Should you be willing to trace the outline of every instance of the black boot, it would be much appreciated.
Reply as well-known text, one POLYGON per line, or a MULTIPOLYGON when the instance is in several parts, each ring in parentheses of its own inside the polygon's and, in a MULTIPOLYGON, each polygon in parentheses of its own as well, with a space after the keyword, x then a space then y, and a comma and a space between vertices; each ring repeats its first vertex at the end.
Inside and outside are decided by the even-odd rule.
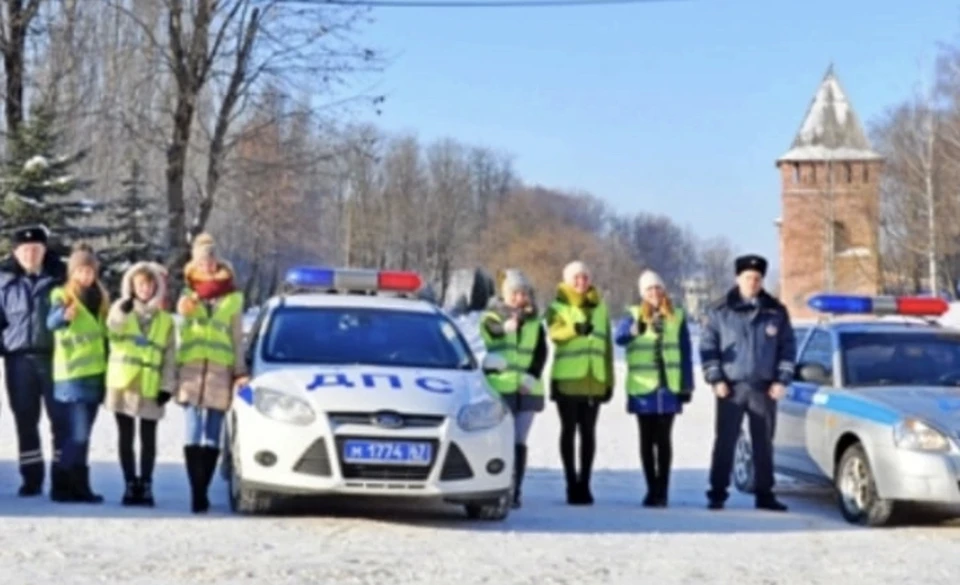
POLYGON ((66 470, 59 466, 53 466, 51 469, 51 476, 50 499, 55 502, 67 502, 72 501, 72 497, 70 482, 70 476, 66 470))
POLYGON ((193 513, 203 513, 207 511, 209 507, 209 503, 206 499, 206 492, 203 488, 202 483, 203 471, 202 467, 203 463, 202 459, 201 446, 184 446, 184 456, 187 473, 191 491, 191 509, 193 513))
POLYGON ((585 478, 581 478, 577 485, 577 490, 576 505, 592 505, 594 501, 591 490, 589 477, 585 478))
POLYGON ((512 507, 516 509, 520 508, 522 504, 521 499, 521 489, 527 461, 527 446, 522 444, 517 444, 515 447, 515 460, 514 481, 515 481, 513 502, 512 507))
POLYGON ((152 488, 152 481, 149 479, 141 479, 138 488, 138 503, 143 506, 150 507, 154 507, 155 503, 152 488))
POLYGON ((209 490, 213 478, 216 473, 217 465, 220 453, 220 449, 207 446, 202 449, 203 475, 203 486, 205 497, 209 490))
POLYGON ((89 466, 76 466, 70 470, 70 490, 73 497, 73 501, 85 503, 98 504, 103 503, 103 497, 97 493, 93 492, 90 485, 89 470, 89 466))
POLYGON ((755 501, 755 508, 757 509, 780 512, 784 512, 788 511, 788 507, 782 503, 771 493, 767 494, 761 494, 756 496, 755 501))
POLYGON ((34 465, 30 465, 25 467, 21 467, 22 483, 18 491, 18 497, 34 497, 42 495, 43 491, 44 475, 43 463, 34 465))
POLYGON ((126 487, 121 502, 122 506, 133 506, 139 503, 139 481, 135 478, 130 480, 126 481, 126 487))
POLYGON ((664 508, 668 506, 669 476, 669 470, 665 471, 660 471, 656 481, 656 490, 654 502, 654 507, 664 508))

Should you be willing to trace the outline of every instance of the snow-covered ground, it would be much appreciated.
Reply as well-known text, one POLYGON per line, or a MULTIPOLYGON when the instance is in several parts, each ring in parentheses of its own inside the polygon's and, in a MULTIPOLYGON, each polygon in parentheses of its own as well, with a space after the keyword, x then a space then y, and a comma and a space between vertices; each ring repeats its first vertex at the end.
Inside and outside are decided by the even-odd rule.
POLYGON ((114 422, 105 411, 97 423, 93 445, 93 478, 109 502, 101 506, 56 505, 44 500, 21 500, 14 495, 18 482, 12 417, 4 405, 0 420, 0 568, 3 583, 236 584, 409 584, 637 583, 837 584, 956 583, 960 529, 946 526, 884 530, 855 529, 842 522, 829 496, 791 487, 784 496, 792 511, 785 515, 754 511, 751 499, 735 493, 726 512, 704 510, 704 491, 713 425, 713 404, 702 390, 677 425, 671 509, 648 511, 638 505, 644 490, 638 468, 636 423, 624 413, 621 391, 601 414, 595 487, 596 505, 587 509, 566 507, 557 451, 558 424, 554 410, 548 409, 538 419, 533 430, 525 506, 503 523, 469 522, 457 508, 394 507, 387 502, 332 502, 303 516, 242 518, 228 513, 223 485, 216 484, 213 513, 200 517, 189 515, 186 482, 180 459, 181 416, 173 409, 161 427, 161 448, 156 480, 158 508, 151 510, 123 509, 118 503, 122 489, 116 455, 114 422))

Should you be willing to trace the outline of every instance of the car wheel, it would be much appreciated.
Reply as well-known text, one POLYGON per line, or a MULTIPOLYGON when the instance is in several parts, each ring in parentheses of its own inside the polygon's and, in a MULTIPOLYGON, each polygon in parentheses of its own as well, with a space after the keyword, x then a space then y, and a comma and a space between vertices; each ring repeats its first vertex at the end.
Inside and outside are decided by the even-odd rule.
POLYGON ((889 523, 893 515, 895 506, 893 501, 881 498, 877 492, 875 480, 866 452, 861 444, 855 443, 846 449, 839 460, 835 474, 835 482, 840 510, 845 520, 853 524, 868 526, 881 526, 889 523))
POLYGON ((230 470, 227 482, 230 508, 233 512, 243 514, 263 514, 272 512, 276 507, 275 497, 268 493, 246 487, 240 476, 240 464, 231 457, 230 470))
POLYGON ((749 438, 749 434, 745 430, 741 430, 735 448, 733 472, 733 482, 736 489, 742 493, 749 494, 753 494, 755 490, 755 472, 753 460, 752 444, 749 438))
POLYGON ((509 515, 511 508, 511 498, 509 492, 494 500, 488 500, 466 504, 465 508, 468 518, 475 520, 498 521, 505 520, 509 515))

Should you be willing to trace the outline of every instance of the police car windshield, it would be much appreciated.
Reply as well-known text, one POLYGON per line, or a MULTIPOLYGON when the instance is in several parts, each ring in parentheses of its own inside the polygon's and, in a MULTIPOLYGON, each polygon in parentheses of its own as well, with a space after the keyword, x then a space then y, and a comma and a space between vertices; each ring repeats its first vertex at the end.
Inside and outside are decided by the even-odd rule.
POLYGON ((917 386, 921 385, 944 386, 960 386, 960 334, 941 331, 886 332, 849 332, 840 334, 841 354, 845 386, 850 387, 883 386, 917 386))
POLYGON ((477 365, 467 343, 449 320, 440 314, 381 310, 372 308, 312 307, 279 307, 271 316, 262 346, 262 359, 267 362, 334 365, 366 365, 442 369, 475 369, 477 365))

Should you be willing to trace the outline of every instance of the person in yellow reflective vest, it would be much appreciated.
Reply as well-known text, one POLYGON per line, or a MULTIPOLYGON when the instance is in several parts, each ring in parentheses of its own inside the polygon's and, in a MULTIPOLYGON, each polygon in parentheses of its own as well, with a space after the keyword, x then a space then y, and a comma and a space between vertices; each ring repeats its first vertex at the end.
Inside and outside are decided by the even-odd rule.
POLYGON ((209 509, 208 490, 219 458, 222 426, 225 412, 229 410, 236 389, 248 382, 247 367, 243 353, 243 331, 242 324, 243 296, 235 287, 233 267, 217 254, 213 238, 207 234, 199 234, 193 242, 191 260, 184 268, 186 288, 177 303, 177 311, 183 319, 179 327, 179 342, 177 351, 178 381, 176 400, 186 408, 186 436, 184 456, 192 497, 191 509, 195 513, 203 513, 209 509))
POLYGON ((682 405, 689 402, 694 387, 692 358, 693 350, 685 313, 682 309, 674 307, 666 292, 665 284, 657 273, 647 270, 639 277, 638 285, 642 301, 638 306, 630 307, 627 314, 618 323, 615 334, 615 343, 626 348, 627 374, 626 388, 628 412, 637 416, 640 439, 640 455, 648 490, 643 502, 644 507, 667 507, 669 479, 672 460, 672 431, 675 415, 682 411, 682 405))
POLYGON ((488 353, 498 353, 506 359, 509 367, 505 372, 487 375, 488 382, 502 397, 513 413, 515 434, 514 508, 521 507, 521 489, 527 461, 527 439, 535 414, 544 409, 544 391, 541 377, 548 353, 545 331, 533 299, 533 289, 524 274, 518 270, 505 270, 501 286, 501 298, 492 299, 489 309, 482 315, 480 333, 488 353))
POLYGON ((572 505, 591 505, 594 501, 591 489, 591 476, 596 447, 596 426, 600 405, 610 400, 614 384, 613 349, 609 312, 599 290, 593 285, 590 271, 583 262, 574 261, 563 269, 563 281, 559 284, 554 302, 549 306, 546 316, 550 340, 555 344, 551 372, 551 399, 557 403, 561 425, 560 449, 567 487, 567 502, 572 505), (575 464, 574 444, 578 433, 580 438, 579 473, 575 464))
POLYGON ((51 293, 51 308, 47 321, 47 328, 54 333, 53 375, 55 400, 63 405, 61 412, 66 432, 60 457, 60 469, 54 473, 51 499, 60 502, 102 503, 103 497, 91 490, 88 461, 90 435, 100 406, 104 398, 107 344, 105 320, 110 305, 109 294, 98 279, 99 263, 91 247, 82 243, 74 246, 68 261, 68 279, 64 287, 54 289, 51 293))
POLYGON ((121 298, 112 305, 107 320, 111 344, 108 361, 105 407, 114 413, 118 432, 118 453, 126 487, 120 503, 125 506, 153 506, 152 477, 155 465, 158 421, 164 416, 164 405, 170 400, 176 384, 176 340, 174 319, 163 307, 166 294, 165 270, 154 262, 138 262, 126 271, 121 282, 121 298), (140 463, 138 476, 134 446, 139 421, 140 463))

